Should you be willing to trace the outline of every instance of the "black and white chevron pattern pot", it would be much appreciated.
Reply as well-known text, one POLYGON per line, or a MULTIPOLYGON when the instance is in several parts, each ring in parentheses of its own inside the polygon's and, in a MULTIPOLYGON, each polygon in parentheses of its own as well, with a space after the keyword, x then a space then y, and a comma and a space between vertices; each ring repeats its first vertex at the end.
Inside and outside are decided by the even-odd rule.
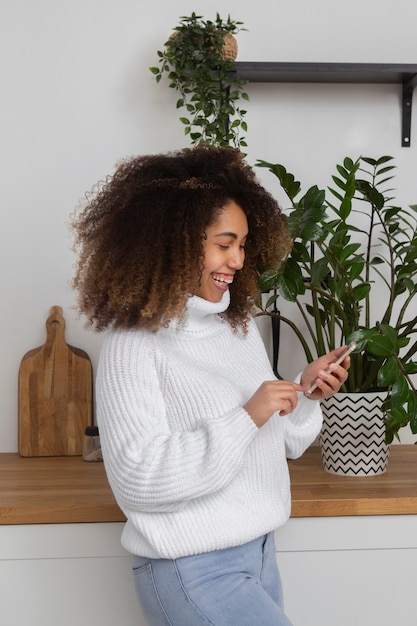
POLYGON ((385 441, 385 428, 381 406, 385 394, 373 393, 339 393, 321 402, 323 414, 323 424, 319 439, 323 464, 324 469, 330 473, 351 476, 371 476, 383 473, 387 469, 389 457, 389 446, 385 441))

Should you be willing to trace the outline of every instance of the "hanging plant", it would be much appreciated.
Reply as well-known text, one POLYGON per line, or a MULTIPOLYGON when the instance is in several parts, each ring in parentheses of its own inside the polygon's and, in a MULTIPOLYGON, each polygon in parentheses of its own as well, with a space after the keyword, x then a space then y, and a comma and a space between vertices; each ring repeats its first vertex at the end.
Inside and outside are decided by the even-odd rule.
POLYGON ((185 125, 185 134, 189 135, 192 145, 203 143, 219 146, 232 146, 240 148, 248 146, 242 133, 247 132, 247 125, 244 119, 246 110, 240 108, 240 101, 250 99, 243 89, 247 81, 238 78, 234 65, 237 52, 237 42, 234 36, 241 30, 242 22, 232 21, 229 15, 225 22, 217 12, 215 21, 205 20, 194 13, 189 17, 181 17, 180 22, 164 45, 164 51, 157 51, 160 66, 149 68, 159 83, 165 73, 169 81, 169 86, 181 94, 175 105, 177 109, 185 108, 188 115, 179 117, 181 123, 185 125))

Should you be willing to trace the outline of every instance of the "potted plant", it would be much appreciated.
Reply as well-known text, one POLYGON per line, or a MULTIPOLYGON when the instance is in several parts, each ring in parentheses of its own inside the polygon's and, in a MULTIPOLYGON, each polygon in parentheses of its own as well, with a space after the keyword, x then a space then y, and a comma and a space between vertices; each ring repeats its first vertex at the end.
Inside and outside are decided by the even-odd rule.
MULTIPOLYGON (((361 157, 356 160, 346 157, 332 178, 334 184, 327 192, 314 185, 302 196, 300 183, 281 165, 260 160, 256 165, 269 169, 276 177, 291 203, 288 218, 293 240, 292 250, 280 269, 267 268, 259 278, 262 292, 273 292, 266 304, 259 303, 260 313, 277 316, 294 331, 301 343, 308 362, 340 345, 356 340, 357 348, 352 355, 348 380, 343 390, 349 394, 358 393, 364 397, 371 392, 382 392, 382 423, 386 446, 399 436, 400 428, 409 425, 413 434, 417 434, 417 383, 413 376, 417 371, 417 363, 414 359, 417 349, 417 204, 406 208, 395 206, 389 186, 394 176, 393 157, 385 156, 378 159, 361 157), (300 313, 302 324, 297 324, 292 317, 281 315, 275 306, 278 296, 293 303, 300 313)), ((354 437, 359 435, 356 427, 354 437)))
POLYGON ((242 22, 231 20, 230 16, 224 21, 217 12, 215 21, 206 20, 192 12, 191 17, 183 16, 171 35, 164 45, 164 49, 157 52, 160 66, 149 68, 159 83, 165 73, 169 81, 169 86, 179 92, 180 96, 176 104, 177 109, 186 108, 187 115, 178 119, 185 125, 185 134, 190 136, 192 146, 203 142, 219 146, 230 145, 241 148, 247 145, 241 133, 247 131, 247 125, 244 119, 246 111, 239 106, 240 99, 249 100, 243 88, 247 82, 238 77, 233 64, 237 54, 237 42, 234 36, 241 30, 242 22))

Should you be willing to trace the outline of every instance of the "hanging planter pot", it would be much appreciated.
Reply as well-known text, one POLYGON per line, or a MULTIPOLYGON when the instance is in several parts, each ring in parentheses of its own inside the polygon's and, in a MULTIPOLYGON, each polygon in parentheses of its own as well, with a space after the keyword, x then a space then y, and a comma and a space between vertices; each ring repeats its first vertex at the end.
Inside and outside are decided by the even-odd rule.
MULTIPOLYGON (((237 57, 238 53, 238 42, 236 38, 231 33, 227 32, 225 34, 221 33, 222 41, 222 45, 220 55, 222 60, 227 61, 235 61, 237 57)), ((166 47, 169 50, 174 44, 174 38, 179 37, 184 39, 184 31, 174 30, 169 37, 166 47)), ((195 43, 198 51, 198 46, 201 46, 201 43, 197 37, 195 43)), ((179 41, 178 44, 180 46, 183 44, 179 41)))
POLYGON ((232 20, 229 15, 224 21, 217 12, 215 21, 204 19, 193 12, 189 17, 183 16, 164 45, 163 49, 158 51, 159 65, 149 68, 158 83, 166 75, 170 87, 179 92, 179 98, 176 102, 176 108, 185 111, 179 120, 184 126, 184 132, 194 146, 202 143, 217 146, 232 146, 240 149, 247 146, 244 134, 247 132, 246 111, 241 105, 243 101, 250 98, 243 88, 247 81, 240 78, 236 71, 234 62, 238 53, 238 43, 235 36, 242 28, 242 22, 232 20))
POLYGON ((385 472, 388 466, 389 456, 389 446, 385 441, 385 424, 381 406, 386 394, 382 393, 338 393, 322 402, 323 424, 319 439, 323 464, 324 469, 330 473, 349 476, 371 476, 380 474, 385 472))
POLYGON ((221 55, 223 60, 230 61, 235 61, 237 57, 238 51, 238 43, 236 38, 230 33, 225 33, 223 37, 223 45, 221 55))

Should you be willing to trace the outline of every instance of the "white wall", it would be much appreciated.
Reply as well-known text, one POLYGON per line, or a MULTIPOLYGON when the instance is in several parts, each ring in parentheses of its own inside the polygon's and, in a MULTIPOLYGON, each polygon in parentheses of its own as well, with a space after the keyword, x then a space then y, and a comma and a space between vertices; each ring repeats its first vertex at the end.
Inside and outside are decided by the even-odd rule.
MULTIPOLYGON (((46 319, 51 305, 62 305, 67 323, 66 341, 87 351, 95 367, 102 337, 86 329, 74 310, 75 297, 69 286, 73 263, 69 217, 81 196, 99 179, 111 173, 116 160, 130 154, 164 151, 187 146, 175 106, 176 94, 165 85, 157 85, 147 67, 157 63, 156 53, 180 18, 194 11, 212 20, 216 12, 243 21, 248 31, 238 35, 240 61, 314 61, 415 63, 415 21, 417 10, 414 0, 352 0, 348 3, 333 0, 244 3, 234 0, 215 3, 211 0, 162 0, 148 3, 134 0, 5 0, 1 1, 0 38, 1 113, 0 118, 1 197, 0 452, 17 451, 17 376, 20 360, 29 349, 44 344, 46 319)), ((409 204, 417 202, 417 190, 414 179, 417 150, 417 115, 414 111, 411 148, 400 148, 401 108, 400 86, 270 85, 248 85, 251 101, 248 107, 248 159, 253 164, 258 158, 286 164, 306 184, 328 184, 335 162, 346 156, 393 154, 398 164, 399 201, 409 204)), ((275 191, 272 176, 262 169, 258 172, 267 187, 275 191)), ((288 362, 288 376, 301 364, 301 355, 288 362)), ((283 352, 295 349, 283 339, 283 352)))

